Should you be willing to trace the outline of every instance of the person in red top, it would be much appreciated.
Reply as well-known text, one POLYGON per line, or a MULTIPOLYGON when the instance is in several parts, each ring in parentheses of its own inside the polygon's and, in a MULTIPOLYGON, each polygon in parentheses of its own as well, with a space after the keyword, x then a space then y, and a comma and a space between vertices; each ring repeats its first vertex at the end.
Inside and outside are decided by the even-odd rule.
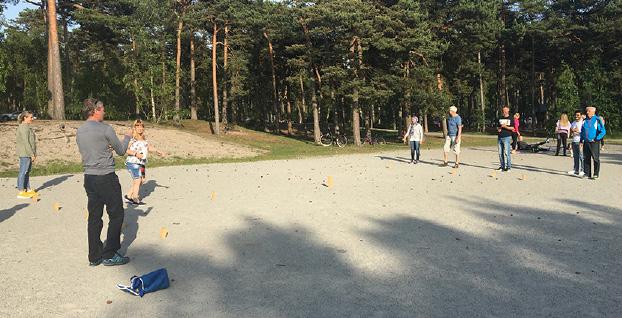
POLYGON ((512 134, 512 146, 511 144, 512 150, 512 154, 516 153, 518 150, 518 142, 520 135, 519 129, 520 123, 520 115, 519 113, 515 113, 513 117, 514 131, 512 134))

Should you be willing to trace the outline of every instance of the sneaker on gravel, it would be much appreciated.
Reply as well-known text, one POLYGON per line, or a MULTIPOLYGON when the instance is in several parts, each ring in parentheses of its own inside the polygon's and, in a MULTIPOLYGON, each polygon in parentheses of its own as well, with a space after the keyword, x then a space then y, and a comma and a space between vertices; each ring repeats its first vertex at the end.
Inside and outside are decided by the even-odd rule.
POLYGON ((32 197, 32 195, 25 191, 21 191, 17 194, 17 198, 22 199, 28 199, 32 197))
POLYGON ((123 265, 129 263, 130 259, 129 257, 121 256, 120 254, 116 253, 115 254, 112 258, 102 260, 102 264, 105 266, 110 266, 123 265))
POLYGON ((580 172, 579 172, 578 176, 580 177, 584 177, 585 175, 586 174, 582 171, 580 172))
POLYGON ((93 266, 91 267, 97 266, 101 264, 102 264, 102 258, 97 259, 99 260, 93 261, 89 261, 89 266, 93 266))

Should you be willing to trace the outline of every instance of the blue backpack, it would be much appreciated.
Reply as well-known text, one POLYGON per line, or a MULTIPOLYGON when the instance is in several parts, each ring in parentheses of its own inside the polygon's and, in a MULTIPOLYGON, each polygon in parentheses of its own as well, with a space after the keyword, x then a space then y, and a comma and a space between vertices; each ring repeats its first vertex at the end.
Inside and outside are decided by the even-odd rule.
POLYGON ((137 296, 143 297, 147 293, 153 292, 161 289, 165 289, 169 287, 169 281, 168 274, 165 268, 162 268, 141 276, 133 276, 130 280, 130 285, 128 286, 123 285, 119 284, 117 286, 119 289, 137 296))

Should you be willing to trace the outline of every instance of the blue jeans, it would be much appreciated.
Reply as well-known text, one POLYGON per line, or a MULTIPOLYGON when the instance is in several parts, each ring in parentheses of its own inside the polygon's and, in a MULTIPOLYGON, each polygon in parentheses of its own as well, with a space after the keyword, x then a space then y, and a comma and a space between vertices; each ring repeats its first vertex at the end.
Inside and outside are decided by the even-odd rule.
POLYGON ((29 176, 29 174, 31 170, 32 162, 31 157, 20 157, 19 160, 19 172, 17 180, 17 186, 18 190, 26 190, 30 189, 29 176))
POLYGON ((410 144, 411 154, 411 160, 419 160, 420 154, 420 142, 418 141, 410 141, 409 144, 410 144), (415 155, 416 155, 416 159, 415 159, 415 155))
POLYGON ((506 137, 499 137, 498 140, 498 150, 499 154, 500 166, 503 169, 511 169, 511 144, 512 138, 513 137, 510 136, 506 137))
POLYGON ((580 143, 578 142, 573 142, 572 145, 573 156, 574 162, 574 174, 578 174, 583 171, 583 155, 580 148, 580 143))

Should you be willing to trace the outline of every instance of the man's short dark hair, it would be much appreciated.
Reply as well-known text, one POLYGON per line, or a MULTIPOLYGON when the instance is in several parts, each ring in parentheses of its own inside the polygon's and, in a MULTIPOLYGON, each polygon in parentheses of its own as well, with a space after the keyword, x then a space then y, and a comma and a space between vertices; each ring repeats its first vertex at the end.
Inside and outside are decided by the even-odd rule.
POLYGON ((582 114, 584 113, 580 110, 575 110, 574 114, 580 113, 578 114, 582 114))
POLYGON ((82 113, 84 117, 84 119, 87 119, 93 115, 94 113, 98 108, 103 106, 103 102, 99 101, 98 99, 92 98, 88 98, 84 100, 83 105, 82 113))

